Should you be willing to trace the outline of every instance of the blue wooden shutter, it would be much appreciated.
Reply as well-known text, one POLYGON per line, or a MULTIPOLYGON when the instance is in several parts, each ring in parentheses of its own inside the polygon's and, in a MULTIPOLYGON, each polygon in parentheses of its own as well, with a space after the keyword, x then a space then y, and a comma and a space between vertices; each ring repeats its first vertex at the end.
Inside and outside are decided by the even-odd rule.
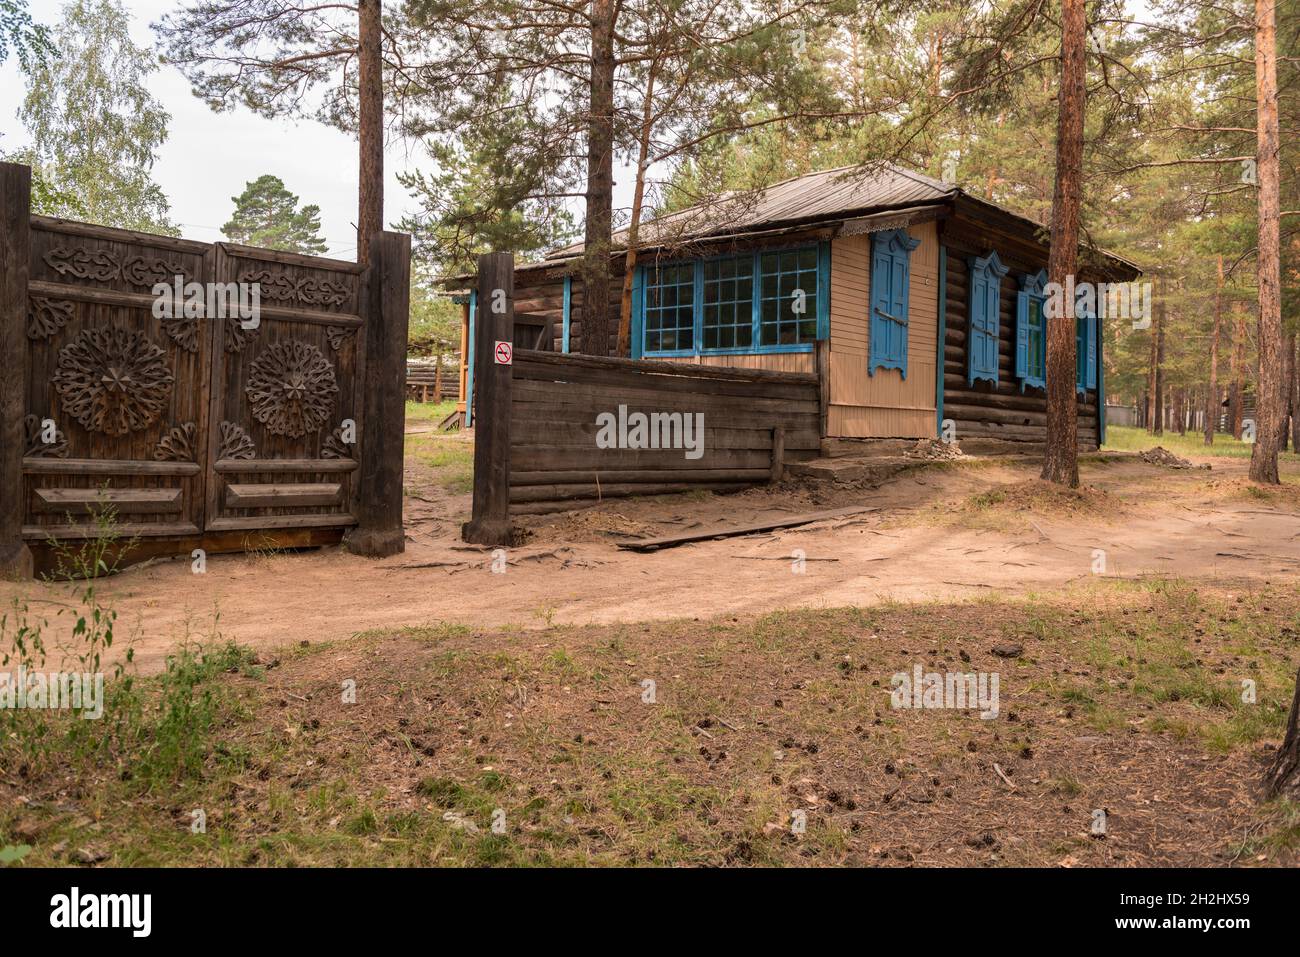
POLYGON ((896 249, 893 258, 893 273, 891 285, 891 314, 902 322, 890 322, 891 334, 889 358, 901 372, 903 380, 907 377, 909 317, 909 257, 907 252, 896 249))
POLYGON ((1078 308, 1076 302, 1076 391, 1084 391, 1086 356, 1086 346, 1084 342, 1084 333, 1086 322, 1083 316, 1078 314, 1078 308))
POLYGON ((1097 336, 1098 322, 1096 315, 1089 315, 1086 324, 1086 377, 1085 382, 1086 388, 1093 390, 1097 389, 1098 373, 1097 336))
POLYGON ((969 260, 970 278, 969 290, 970 300, 970 316, 968 338, 968 380, 971 384, 982 379, 997 383, 999 378, 1000 298, 1000 283, 1007 270, 1000 262, 995 251, 986 256, 969 260))
POLYGON ((898 369, 905 380, 907 374, 909 317, 910 253, 921 241, 909 237, 903 229, 874 234, 872 238, 868 373, 872 376, 877 368, 898 369))
POLYGON ((873 237, 870 283, 869 361, 867 370, 871 376, 877 367, 890 368, 889 350, 891 322, 884 316, 891 310, 893 297, 891 292, 893 258, 886 244, 873 237))
POLYGON ((1104 360, 1104 342, 1102 338, 1103 321, 1107 317, 1104 309, 1098 321, 1097 350, 1097 392, 1098 424, 1099 446, 1106 443, 1106 406, 1104 360))
MULTIPOLYGON (((818 249, 817 327, 817 340, 829 339, 831 252, 831 242, 820 242, 818 249)), ((754 300, 758 300, 759 277, 756 270, 754 276, 754 300)), ((757 336, 753 341, 758 342, 757 336)))
POLYGON ((968 290, 969 304, 968 339, 967 345, 968 359, 968 383, 972 384, 979 379, 988 377, 986 356, 987 348, 985 326, 985 293, 987 281, 982 271, 978 272, 972 269, 970 273, 970 282, 968 290))
POLYGON ((1015 371, 1015 376, 1021 380, 1022 391, 1029 373, 1029 293, 1023 290, 1017 293, 1015 371))
POLYGON ((570 351, 571 317, 572 295, 572 276, 566 275, 563 282, 562 317, 562 351, 567 355, 570 351))
POLYGON ((634 267, 633 278, 632 301, 631 358, 640 360, 644 354, 645 317, 644 312, 644 287, 645 265, 638 265, 634 267))

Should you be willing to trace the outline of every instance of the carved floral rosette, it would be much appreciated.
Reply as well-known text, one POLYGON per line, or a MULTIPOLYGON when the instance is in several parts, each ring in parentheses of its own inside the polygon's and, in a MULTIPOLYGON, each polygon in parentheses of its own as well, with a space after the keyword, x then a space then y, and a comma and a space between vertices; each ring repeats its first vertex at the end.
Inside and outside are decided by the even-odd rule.
POLYGON ((65 326, 74 314, 75 307, 73 302, 32 295, 29 299, 28 320, 26 334, 31 340, 42 340, 52 336, 65 326))
POLYGON ((90 431, 117 437, 141 430, 153 423, 165 407, 174 382, 165 352, 140 332, 117 326, 84 329, 76 339, 60 351, 52 381, 61 399, 62 408, 90 431))
POLYGON ((248 460, 255 458, 256 454, 254 443, 245 430, 237 424, 222 420, 219 427, 219 434, 218 459, 248 460))
POLYGON ((315 347, 297 339, 270 346, 251 364, 246 392, 253 416, 274 434, 297 437, 316 431, 329 419, 339 390, 332 363, 315 347))
POLYGON ((340 424, 322 443, 321 457, 327 459, 346 460, 355 458, 354 445, 347 442, 344 436, 344 427, 340 424))

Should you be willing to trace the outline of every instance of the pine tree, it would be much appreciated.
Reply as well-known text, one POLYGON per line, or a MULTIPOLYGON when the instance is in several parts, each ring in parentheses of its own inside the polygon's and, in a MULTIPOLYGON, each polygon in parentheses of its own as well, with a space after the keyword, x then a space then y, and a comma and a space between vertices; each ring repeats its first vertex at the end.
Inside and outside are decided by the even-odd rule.
POLYGON ((237 197, 231 197, 236 206, 232 219, 222 226, 222 232, 231 242, 308 255, 319 255, 327 249, 327 243, 320 235, 319 207, 315 205, 298 206, 299 197, 288 190, 281 179, 273 175, 266 174, 247 184, 245 190, 237 197))
POLYGON ((385 49, 392 50, 393 40, 385 36, 381 0, 356 0, 351 4, 297 5, 275 0, 205 0, 164 16, 154 27, 165 42, 165 58, 188 78, 195 94, 218 112, 240 105, 267 117, 308 116, 358 136, 358 263, 368 261, 370 236, 383 229, 384 99, 385 49))

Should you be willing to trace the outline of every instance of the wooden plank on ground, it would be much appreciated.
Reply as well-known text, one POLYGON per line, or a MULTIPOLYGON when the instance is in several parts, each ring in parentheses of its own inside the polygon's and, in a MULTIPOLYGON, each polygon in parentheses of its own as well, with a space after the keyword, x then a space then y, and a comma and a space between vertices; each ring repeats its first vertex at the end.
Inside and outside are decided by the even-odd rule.
POLYGON ((690 533, 619 543, 617 547, 621 549, 645 552, 695 542, 747 535, 803 525, 829 519, 878 510, 875 506, 853 506, 765 521, 731 528, 704 530, 690 533))

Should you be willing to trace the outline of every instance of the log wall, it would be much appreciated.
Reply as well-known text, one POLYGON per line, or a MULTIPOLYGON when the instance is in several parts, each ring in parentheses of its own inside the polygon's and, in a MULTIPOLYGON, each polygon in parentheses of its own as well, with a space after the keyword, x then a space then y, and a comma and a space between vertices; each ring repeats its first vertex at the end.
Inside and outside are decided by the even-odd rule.
MULTIPOLYGON (((1042 388, 1023 389, 1014 374, 1016 301, 1021 276, 1047 267, 1047 249, 987 231, 977 231, 959 220, 946 225, 943 236, 946 253, 943 417, 953 421, 958 442, 968 439, 995 439, 1041 446, 1046 440, 1046 394, 1042 388), (999 376, 997 384, 986 381, 968 383, 969 257, 986 255, 993 249, 1009 270, 1001 283, 999 338, 999 376)), ((1097 390, 1090 390, 1077 396, 1079 449, 1091 452, 1098 448, 1098 423, 1097 390)))

